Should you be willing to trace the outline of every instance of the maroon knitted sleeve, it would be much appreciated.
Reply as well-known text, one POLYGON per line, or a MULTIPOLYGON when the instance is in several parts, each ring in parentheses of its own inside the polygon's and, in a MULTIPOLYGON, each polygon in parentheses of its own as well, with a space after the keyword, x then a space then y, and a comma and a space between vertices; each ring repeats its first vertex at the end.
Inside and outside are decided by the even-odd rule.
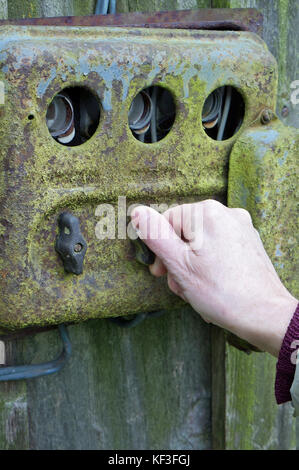
POLYGON ((275 393, 277 403, 280 404, 291 400, 290 388, 291 388, 294 378, 296 367, 296 361, 294 361, 295 352, 298 348, 298 344, 294 343, 295 340, 299 341, 299 302, 296 309, 296 310, 289 325, 281 347, 276 368, 275 393))

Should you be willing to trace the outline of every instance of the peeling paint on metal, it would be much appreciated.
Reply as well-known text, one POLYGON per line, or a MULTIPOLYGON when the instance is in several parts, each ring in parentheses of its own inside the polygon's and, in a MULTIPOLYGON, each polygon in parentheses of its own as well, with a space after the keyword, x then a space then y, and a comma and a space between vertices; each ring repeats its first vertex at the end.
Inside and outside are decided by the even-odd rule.
POLYGON ((280 249, 280 244, 277 244, 276 247, 275 256, 279 256, 278 257, 282 256, 282 253, 280 249))
POLYGON ((45 93, 47 89, 50 84, 55 78, 57 74, 56 68, 52 67, 50 71, 50 76, 47 80, 43 80, 38 84, 37 89, 37 96, 42 97, 45 93))
POLYGON ((288 155, 288 151, 286 150, 284 153, 283 157, 278 159, 278 162, 281 167, 285 162, 288 155))
POLYGON ((294 235, 297 231, 297 207, 296 198, 297 176, 297 156, 299 144, 299 131, 294 128, 284 126, 276 117, 265 129, 255 123, 244 132, 233 148, 230 159, 230 165, 228 193, 228 202, 231 207, 242 207, 250 211, 255 228, 259 231, 264 245, 282 281, 296 298, 299 294, 299 285, 297 273, 298 259, 298 247, 294 239, 294 235), (259 159, 261 145, 264 153, 263 159, 259 159), (247 196, 244 200, 244 186, 247 196))
MULTIPOLYGON (((224 200, 227 188, 227 170, 232 146, 265 106, 275 110, 277 72, 275 60, 257 36, 247 32, 146 30, 113 28, 53 27, 2 27, 0 52, 4 58, 2 65, 8 67, 0 76, 8 85, 8 100, 1 118, 0 189, 1 247, 3 256, 0 260, 0 285, 4 294, 0 300, 0 328, 17 329, 32 326, 53 325, 62 322, 76 322, 98 317, 116 316, 179 306, 182 302, 167 290, 165 280, 154 278, 135 261, 133 248, 128 240, 97 240, 93 232, 98 221, 94 211, 99 203, 112 203, 117 210, 117 196, 126 195, 127 203, 186 202, 211 197, 224 200), (79 84, 90 89, 99 97, 102 108, 100 123, 95 135, 83 145, 69 148, 58 144, 50 135, 45 122, 47 106, 62 88, 79 84), (176 104, 176 118, 173 128, 166 138, 153 145, 142 144, 134 138, 128 126, 128 113, 132 100, 140 90, 155 83, 172 91, 176 104), (235 137, 220 143, 209 138, 204 132, 201 121, 201 111, 205 98, 217 86, 226 85, 228 81, 241 90, 245 100, 246 110, 243 126, 235 137), (54 249, 58 214, 66 209, 74 213, 80 220, 83 235, 89 245, 83 275, 77 277, 65 273, 54 249), (35 119, 28 120, 30 113, 35 119)), ((243 204, 248 203, 250 192, 244 183, 243 204)))

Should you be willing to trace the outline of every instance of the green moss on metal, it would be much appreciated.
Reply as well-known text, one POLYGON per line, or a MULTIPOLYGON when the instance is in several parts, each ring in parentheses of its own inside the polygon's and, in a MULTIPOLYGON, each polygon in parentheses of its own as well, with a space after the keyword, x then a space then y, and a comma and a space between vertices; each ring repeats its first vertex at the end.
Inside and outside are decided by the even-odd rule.
POLYGON ((95 236, 96 217, 95 210, 99 203, 112 203, 116 206, 118 196, 125 195, 128 203, 177 202, 212 197, 224 198, 226 190, 229 152, 238 135, 224 142, 213 141, 204 132, 201 122, 201 110, 205 99, 212 90, 225 84, 235 85, 244 96, 246 110, 242 130, 256 119, 257 111, 266 105, 274 109, 277 79, 276 64, 261 40, 252 34, 231 32, 154 31, 113 29, 74 28, 4 27, 0 53, 3 58, 1 77, 7 85, 7 102, 1 120, 1 158, 2 236, 4 255, 1 260, 0 282, 5 293, 0 302, 0 325, 11 328, 79 321, 89 318, 119 315, 172 307, 180 302, 166 287, 165 281, 155 279, 134 260, 134 252, 129 240, 97 240, 95 236), (98 96, 102 109, 99 127, 94 136, 82 146, 68 148, 57 143, 49 134, 45 118, 48 105, 60 89, 79 84, 92 90, 98 96), (132 100, 140 90, 153 84, 158 84, 169 89, 175 98, 177 108, 175 125, 166 138, 156 144, 146 145, 134 139, 128 125, 128 113, 132 100), (83 276, 66 275, 54 249, 57 217, 62 210, 70 210, 79 217, 88 246, 83 276), (11 35, 9 46, 3 39, 11 35))
POLYGON ((287 73, 287 62, 288 46, 289 24, 289 15, 293 13, 293 7, 289 1, 290 0, 280 0, 277 7, 278 9, 279 32, 278 53, 278 64, 280 87, 280 100, 282 97, 285 101, 289 101, 289 96, 290 92, 289 87, 289 82, 286 81, 287 73))
POLYGON ((290 127, 286 127, 275 118, 268 126, 254 126, 246 131, 234 146, 230 161, 229 184, 228 202, 233 207, 245 207, 251 214, 254 225, 258 229, 265 247, 281 279, 294 296, 299 296, 298 280, 296 274, 296 268, 298 260, 298 252, 296 236, 296 227, 297 221, 295 196, 297 183, 296 175, 297 157, 299 142, 299 131, 290 127))

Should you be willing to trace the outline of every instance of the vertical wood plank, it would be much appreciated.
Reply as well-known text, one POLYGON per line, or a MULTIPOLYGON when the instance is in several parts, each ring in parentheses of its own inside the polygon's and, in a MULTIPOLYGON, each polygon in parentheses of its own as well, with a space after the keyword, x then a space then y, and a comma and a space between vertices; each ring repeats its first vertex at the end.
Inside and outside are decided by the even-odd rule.
POLYGON ((93 14, 95 10, 96 0, 85 0, 84 2, 80 0, 63 0, 58 1, 50 0, 29 0, 24 2, 23 0, 13 0, 15 1, 8 0, 8 17, 14 19, 32 17, 51 17, 60 16, 93 14))
MULTIPOLYGON (((28 449, 29 442, 28 427, 27 398, 26 384, 24 382, 20 383, 15 383, 9 382, 7 383, 0 383, 0 449, 7 450, 24 449, 28 449)), ((12 342, 4 343, 5 349, 5 365, 13 365, 16 358, 17 342, 12 342)), ((0 0, 0 19, 6 19, 8 16, 8 5, 7 0, 0 0)))
POLYGON ((212 411, 211 415, 212 437, 212 447, 217 450, 225 448, 226 430, 226 371, 225 367, 226 349, 226 339, 225 335, 221 329, 215 326, 212 326, 211 337, 211 377, 212 411))
POLYGON ((7 0, 0 0, 0 19, 6 19, 8 16, 8 11, 7 0))
MULTIPOLYGON (((209 351, 210 345, 209 328, 189 306, 178 312, 170 312, 159 318, 148 320, 131 330, 120 328, 106 320, 94 321, 68 328, 74 351, 71 361, 59 374, 27 382, 30 449, 206 449, 211 447, 210 408, 210 382, 209 351)), ((53 331, 25 339, 22 343, 22 360, 29 362, 43 361, 60 350, 57 333, 53 331)))
POLYGON ((279 80, 277 106, 277 113, 280 119, 287 125, 291 125, 295 127, 299 127, 298 106, 293 105, 290 100, 291 90, 290 85, 294 80, 298 79, 299 61, 298 46, 299 4, 297 1, 289 0, 271 0, 267 1, 261 0, 213 0, 211 6, 221 8, 256 8, 264 15, 264 29, 263 38, 272 53, 277 59, 279 70, 279 80))
POLYGON ((1 366, 5 365, 6 361, 5 347, 5 343, 2 341, 0 341, 0 366, 1 366))
MULTIPOLYGON (((28 411, 27 406, 27 396, 26 383, 22 381, 23 382, 0 382, 0 450, 9 450, 28 449, 29 443, 28 411)), ((17 356, 18 345, 16 341, 6 343, 6 365, 10 365, 14 364, 17 356)))
MULTIPOLYGON (((277 407, 274 396, 275 365, 276 360, 267 355, 252 353, 249 357, 227 345, 226 350, 225 369, 226 381, 225 385, 226 399, 222 407, 225 421, 225 434, 223 438, 226 448, 239 449, 289 449, 295 447, 295 421, 293 417, 293 410, 290 404, 277 407)), ((279 81, 277 107, 277 115, 288 125, 299 127, 298 109, 290 101, 291 90, 290 85, 292 81, 298 79, 298 45, 299 9, 298 2, 283 0, 278 1, 274 0, 267 1, 261 0, 213 0, 212 6, 222 8, 243 8, 255 7, 264 14, 264 39, 272 53, 278 61, 279 73, 279 81)), ((216 446, 218 442, 217 435, 213 438, 216 446)), ((299 294, 294 292, 295 296, 299 294)))
POLYGON ((188 9, 207 8, 211 6, 211 0, 151 0, 153 1, 145 0, 118 0, 117 5, 117 12, 121 13, 139 11, 148 12, 166 10, 181 10, 188 9))

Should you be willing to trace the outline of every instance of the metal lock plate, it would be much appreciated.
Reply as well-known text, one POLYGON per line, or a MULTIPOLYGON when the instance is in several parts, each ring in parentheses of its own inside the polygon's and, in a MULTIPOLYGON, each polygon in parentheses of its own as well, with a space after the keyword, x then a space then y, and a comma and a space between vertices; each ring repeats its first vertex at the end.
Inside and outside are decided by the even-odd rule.
POLYGON ((152 278, 147 269, 136 262, 130 240, 121 238, 116 229, 116 239, 99 240, 96 236, 96 226, 99 221, 97 207, 105 203, 113 204, 117 223, 118 197, 126 197, 126 207, 133 203, 178 203, 212 197, 226 202, 228 161, 231 148, 238 137, 256 118, 262 108, 275 109, 277 68, 275 60, 259 37, 249 32, 161 30, 75 27, 2 26, 0 40, 0 78, 5 88, 5 104, 0 106, 0 198, 0 239, 1 249, 0 272, 0 327, 10 329, 81 321, 89 318, 116 316, 173 307, 182 302, 167 290, 165 280, 152 278), (52 138, 46 124, 47 109, 56 94, 70 86, 84 86, 97 96, 101 107, 100 121, 95 133, 88 141, 75 147, 60 144, 52 138), (176 104, 176 117, 172 129, 164 139, 156 143, 145 144, 134 138, 128 124, 128 115, 132 101, 139 92, 154 84, 167 88, 172 93, 176 104), (221 142, 211 139, 204 131, 201 117, 204 101, 213 90, 224 85, 233 85, 241 94, 246 105, 242 128, 231 138, 221 142), (79 218, 81 231, 88 245, 83 273, 78 276, 66 273, 54 248, 59 214, 66 211, 79 218))

